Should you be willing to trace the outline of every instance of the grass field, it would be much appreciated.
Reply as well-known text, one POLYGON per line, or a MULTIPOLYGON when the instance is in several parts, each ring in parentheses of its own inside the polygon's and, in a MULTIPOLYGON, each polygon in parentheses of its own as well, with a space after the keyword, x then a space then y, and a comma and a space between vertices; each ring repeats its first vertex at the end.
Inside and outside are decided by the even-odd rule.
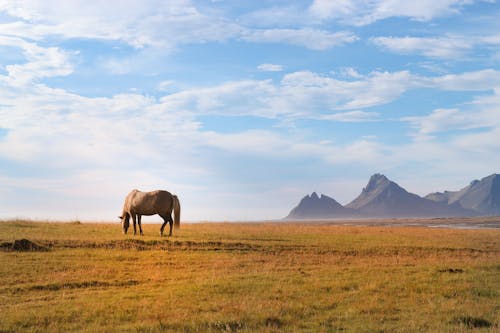
POLYGON ((348 226, 309 224, 253 223, 185 224, 169 238, 157 236, 159 225, 144 225, 145 236, 123 235, 119 224, 53 223, 6 221, 0 224, 0 317, 0 332, 178 332, 496 332, 500 331, 500 229, 466 230, 413 227, 348 226), (14 240, 27 239, 43 247, 34 251, 13 250, 14 240))

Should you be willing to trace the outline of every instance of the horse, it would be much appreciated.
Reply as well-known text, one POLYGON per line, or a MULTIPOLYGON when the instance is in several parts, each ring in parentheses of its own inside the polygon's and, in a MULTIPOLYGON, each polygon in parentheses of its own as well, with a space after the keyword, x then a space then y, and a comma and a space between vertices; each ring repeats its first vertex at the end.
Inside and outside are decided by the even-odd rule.
POLYGON ((176 229, 180 228, 180 203, 177 196, 163 190, 159 190, 148 192, 142 192, 134 188, 127 196, 124 203, 122 214, 119 218, 121 221, 124 234, 127 234, 130 222, 130 217, 132 217, 134 230, 134 235, 136 235, 136 220, 139 226, 140 235, 143 235, 141 220, 142 215, 148 216, 157 214, 162 217, 164 222, 160 229, 160 236, 163 236, 163 232, 166 225, 168 222, 170 227, 169 236, 172 236, 172 226, 174 225, 176 229), (172 218, 172 210, 174 213, 174 221, 172 218))

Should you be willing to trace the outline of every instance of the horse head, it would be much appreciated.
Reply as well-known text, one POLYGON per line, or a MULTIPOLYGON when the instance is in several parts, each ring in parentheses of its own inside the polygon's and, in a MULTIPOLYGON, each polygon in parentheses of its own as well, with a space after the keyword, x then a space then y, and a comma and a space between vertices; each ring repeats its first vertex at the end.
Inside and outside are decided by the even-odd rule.
POLYGON ((122 225, 124 235, 125 233, 126 235, 130 224, 130 215, 127 213, 123 214, 121 215, 123 216, 118 216, 122 225))

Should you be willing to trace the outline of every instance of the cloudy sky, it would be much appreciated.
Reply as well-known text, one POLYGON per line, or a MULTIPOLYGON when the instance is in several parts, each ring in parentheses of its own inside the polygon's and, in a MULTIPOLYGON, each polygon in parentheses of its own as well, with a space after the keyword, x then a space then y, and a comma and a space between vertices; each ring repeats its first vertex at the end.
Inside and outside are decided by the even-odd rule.
POLYGON ((381 172, 411 192, 423 195, 435 191, 460 189, 472 180, 500 171, 500 5, 494 1, 456 0, 226 1, 222 0, 120 1, 0 0, 0 218, 69 219, 112 221, 120 212, 123 199, 133 187, 143 190, 166 189, 179 195, 185 220, 246 220, 282 218, 303 196, 314 191, 330 195, 344 205, 356 197, 372 173, 381 172))

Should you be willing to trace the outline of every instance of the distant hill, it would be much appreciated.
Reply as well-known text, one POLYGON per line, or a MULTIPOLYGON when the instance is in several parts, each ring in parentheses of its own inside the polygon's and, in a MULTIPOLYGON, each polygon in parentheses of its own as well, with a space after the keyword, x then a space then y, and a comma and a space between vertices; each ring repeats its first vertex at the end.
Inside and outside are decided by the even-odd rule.
POLYGON ((500 215, 500 174, 493 174, 480 180, 474 180, 469 185, 458 191, 451 191, 439 192, 428 194, 425 198, 437 202, 451 204, 459 204, 464 208, 473 210, 479 214, 484 215, 500 215))
POLYGON ((478 207, 498 214, 500 193, 498 187, 499 179, 486 181, 482 186, 476 185, 484 181, 477 183, 471 193, 475 193, 473 196, 461 191, 455 192, 434 193, 425 198, 409 192, 382 174, 374 174, 370 178, 368 183, 359 196, 347 205, 343 206, 332 198, 325 195, 318 196, 314 191, 311 195, 305 196, 286 218, 291 219, 317 219, 340 218, 363 218, 378 217, 382 218, 425 217, 441 217, 470 216, 477 215, 478 207), (492 188, 496 190, 489 192, 484 188, 492 188), (467 206, 463 205, 460 200, 464 200, 467 206), (487 196, 482 192, 487 192, 492 195, 487 196))
POLYGON ((306 195, 295 208, 293 208, 287 217, 287 219, 300 219, 309 218, 313 219, 330 218, 350 217, 356 214, 355 211, 344 207, 334 199, 325 195, 318 196, 315 191, 310 195, 306 195))

